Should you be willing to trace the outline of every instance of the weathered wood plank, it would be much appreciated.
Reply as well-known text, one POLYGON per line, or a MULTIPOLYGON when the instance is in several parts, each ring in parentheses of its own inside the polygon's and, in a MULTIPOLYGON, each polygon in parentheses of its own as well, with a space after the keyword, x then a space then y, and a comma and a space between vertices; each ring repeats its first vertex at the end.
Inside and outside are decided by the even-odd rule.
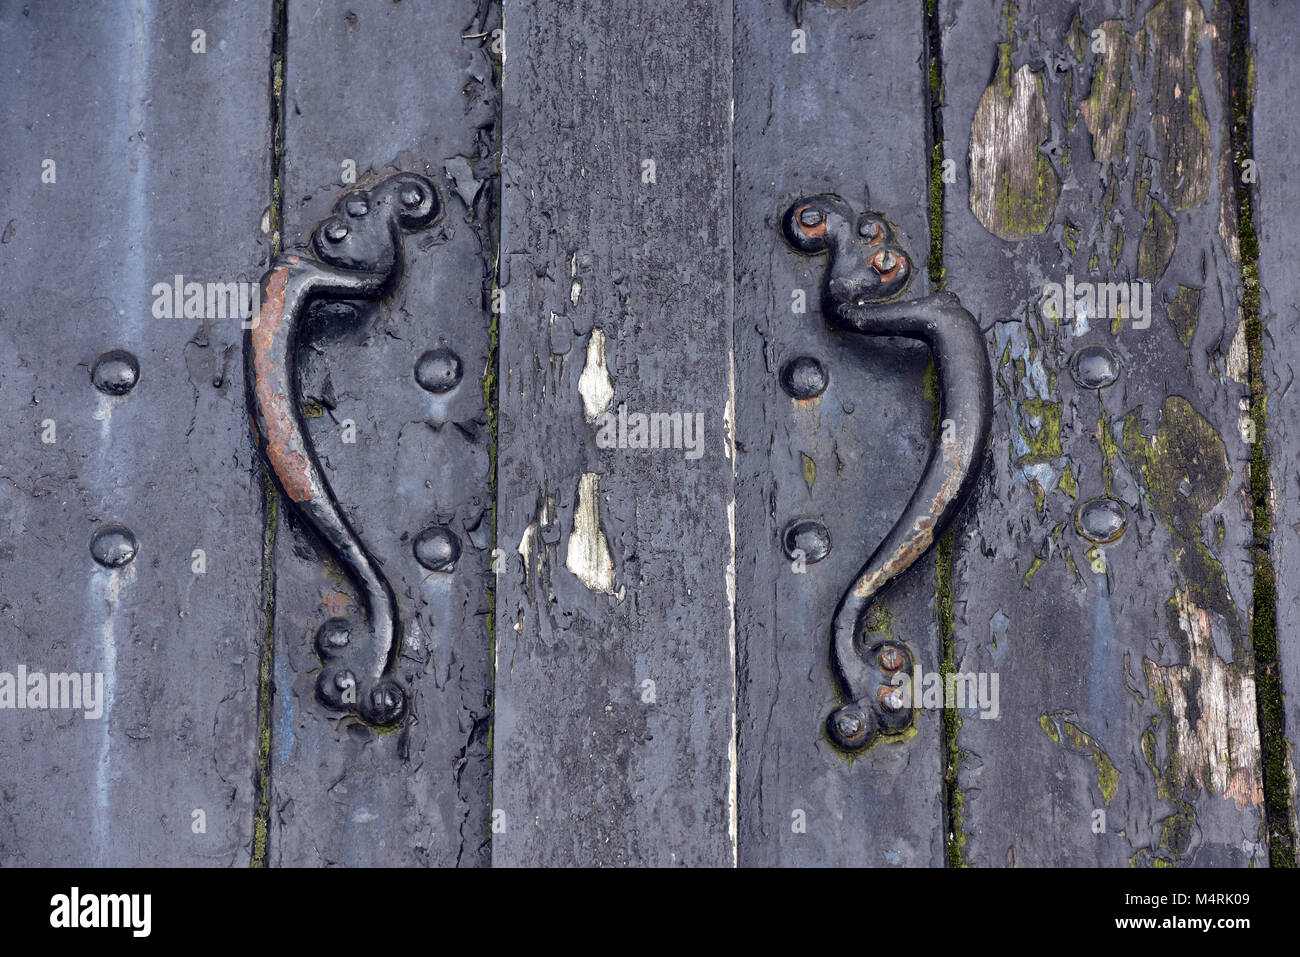
POLYGON ((1297 412, 1300 395, 1293 386, 1300 359, 1296 333, 1300 320, 1300 285, 1288 244, 1296 226, 1295 211, 1300 208, 1300 181, 1293 173, 1294 159, 1300 149, 1300 136, 1294 106, 1296 88, 1300 88, 1300 67, 1294 55, 1296 27, 1293 10, 1280 3, 1260 2, 1252 5, 1250 28, 1254 67, 1253 140, 1257 178, 1254 224, 1258 241, 1260 316, 1265 323, 1261 342, 1267 398, 1267 425, 1266 444, 1271 460, 1271 501, 1274 508, 1271 551, 1276 579, 1276 631, 1284 707, 1282 715, 1266 715, 1265 720, 1282 721, 1288 742, 1282 766, 1269 769, 1277 773, 1279 788, 1290 791, 1292 835, 1300 831, 1300 797, 1295 774, 1297 744, 1300 740, 1300 416, 1297 412))
POLYGON ((396 168, 427 175, 440 189, 446 214, 432 232, 406 237, 406 276, 389 300, 336 314, 300 353, 302 388, 312 439, 349 520, 397 592, 405 638, 398 673, 411 694, 411 715, 396 732, 378 733, 352 717, 341 719, 313 696, 320 665, 311 641, 317 628, 332 615, 360 616, 355 592, 306 526, 282 507, 275 546, 276 597, 275 704, 272 732, 271 863, 283 865, 473 865, 486 863, 490 667, 487 594, 492 543, 491 434, 482 384, 489 358, 496 96, 490 20, 475 0, 434 5, 374 1, 342 7, 289 4, 285 87, 284 240, 298 243, 340 195, 349 160, 361 184, 396 168), (431 571, 416 562, 412 542, 424 528, 449 527, 462 547, 453 571, 431 571), (419 387, 413 372, 422 355, 443 346, 460 358, 461 381, 442 396, 419 387), (355 423, 356 443, 346 442, 346 421, 355 423))
MULTIPOLYGON (((797 18, 779 4, 742 0, 735 5, 736 304, 737 538, 737 632, 740 681, 739 736, 740 862, 747 865, 940 865, 944 854, 939 711, 918 711, 912 735, 885 739, 852 760, 833 746, 824 732, 827 714, 840 703, 830 665, 831 622, 841 596, 912 497, 932 440, 932 406, 926 391, 928 350, 907 340, 867 341, 829 328, 818 305, 826 259, 798 256, 777 228, 786 208, 800 196, 831 192, 891 219, 916 268, 909 297, 927 293, 927 110, 924 13, 908 0, 835 9, 839 5, 804 4, 797 18), (831 553, 797 575, 781 544, 787 525, 814 520, 830 533, 831 553), (827 372, 829 385, 817 399, 794 399, 779 384, 783 368, 800 356, 814 357, 827 372), (797 289, 806 300, 806 311, 795 313, 797 289)), ((925 558, 876 603, 872 625, 909 649, 919 670, 938 670, 934 559, 925 558)))
POLYGON ((730 390, 731 312, 730 12, 709 0, 615 4, 573 0, 542 5, 512 0, 505 5, 506 56, 503 116, 502 292, 500 382, 499 534, 508 561, 497 598, 493 861, 497 864, 730 864, 735 854, 732 574, 730 390), (680 414, 675 448, 602 447, 598 414, 680 414))
POLYGON ((1125 18, 1123 4, 1100 2, 1032 9, 999 3, 942 2, 946 154, 957 159, 958 181, 947 189, 945 256, 950 288, 982 319, 995 367, 997 412, 989 478, 959 540, 955 570, 956 660, 961 672, 999 674, 1001 719, 984 721, 965 708, 959 733, 958 838, 964 860, 974 864, 1260 864, 1268 859, 1260 820, 1262 793, 1249 620, 1251 607, 1250 516, 1245 506, 1249 451, 1238 431, 1239 404, 1246 392, 1226 82, 1228 5, 1208 19, 1196 0, 1160 0, 1125 18), (1150 310, 1093 305, 1082 319, 1040 302, 1047 283, 1065 283, 1068 273, 1076 283, 1150 281, 1150 310), (1126 531, 1113 544, 1093 544, 1076 528, 1076 507, 1098 496, 1113 497, 1127 513, 1126 531), (1119 358, 1118 380, 1104 390, 1080 385, 1071 374, 1071 356, 1094 343, 1119 358))
POLYGON ((261 488, 254 471, 239 366, 240 319, 203 315, 209 304, 171 316, 172 301, 155 284, 253 282, 269 241, 257 228, 269 194, 269 2, 79 6, 8 4, 0 15, 0 63, 3 67, 0 233, 0 404, 15 430, 0 473, 0 670, 102 674, 101 717, 63 710, 0 710, 0 863, 8 865, 240 865, 250 860, 253 827, 258 645, 261 617, 261 488), (138 384, 123 395, 102 394, 91 382, 91 364, 111 349, 127 350, 138 360, 138 384), (114 521, 128 526, 138 546, 133 561, 114 569, 96 564, 88 547, 97 530, 114 521), (206 53, 194 51, 200 29, 206 53))

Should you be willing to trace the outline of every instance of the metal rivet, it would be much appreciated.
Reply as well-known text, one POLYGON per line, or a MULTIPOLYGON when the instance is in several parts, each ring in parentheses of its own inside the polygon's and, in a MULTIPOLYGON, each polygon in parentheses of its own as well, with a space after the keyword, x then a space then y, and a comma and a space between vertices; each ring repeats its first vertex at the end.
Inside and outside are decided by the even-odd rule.
POLYGON ((868 219, 863 221, 859 224, 858 231, 860 236, 866 239, 874 240, 880 236, 880 224, 874 220, 868 219))
POLYGON ((119 396, 130 392, 137 384, 139 377, 139 363, 135 356, 125 350, 115 349, 100 355, 92 364, 90 373, 93 384, 102 392, 109 395, 119 396))
POLYGON ((403 204, 408 207, 414 207, 419 205, 423 200, 423 194, 417 187, 409 186, 400 191, 400 199, 403 204))
POLYGON ((807 520, 793 522, 787 526, 782 538, 782 543, 786 556, 792 560, 796 558, 796 550, 801 552, 806 563, 812 564, 821 561, 829 555, 832 546, 828 529, 819 522, 807 520))
POLYGON ((136 538, 129 528, 119 523, 110 523, 95 531, 90 544, 90 549, 95 561, 107 568, 118 568, 126 565, 134 559, 138 547, 136 538))
POLYGON ((452 351, 444 347, 435 349, 427 351, 418 359, 414 372, 415 378, 421 387, 432 393, 439 394, 451 391, 462 379, 462 364, 460 358, 452 351))
POLYGON ((1075 513, 1075 526, 1080 535, 1091 542, 1105 544, 1116 541, 1125 531, 1127 523, 1127 514, 1123 504, 1103 495, 1079 504, 1075 513))
POLYGON ((348 226, 336 220, 327 224, 325 228, 324 233, 327 239, 332 242, 340 242, 346 238, 349 234, 348 226))
POLYGON ((878 663, 883 670, 890 672, 895 672, 903 668, 907 662, 907 658, 896 646, 886 645, 881 648, 878 657, 878 663))
POLYGON ((905 704, 902 693, 899 687, 891 685, 881 685, 877 693, 877 700, 887 712, 898 712, 902 710, 905 704))
POLYGON ((337 655, 350 644, 351 636, 351 624, 347 619, 335 617, 326 621, 317 632, 316 641, 316 647, 319 654, 324 658, 329 658, 337 655))
POLYGON ((1080 386, 1090 389, 1099 389, 1107 387, 1117 380, 1120 372, 1120 363, 1118 357, 1106 346, 1099 344, 1091 344, 1078 349, 1071 358, 1069 364, 1072 377, 1080 386))
POLYGON ((355 675, 349 670, 345 670, 338 673, 334 680, 335 687, 340 691, 345 691, 355 686, 356 682, 355 675))
POLYGON ((369 204, 364 198, 358 197, 354 197, 347 200, 345 207, 346 212, 351 216, 358 217, 366 215, 369 211, 369 204))
POLYGON ((899 261, 898 257, 893 253, 886 249, 882 249, 871 258, 870 264, 874 270, 881 274, 889 272, 895 268, 899 261))
POLYGON ((874 726, 874 722, 870 715, 859 705, 855 703, 840 707, 833 712, 828 719, 827 728, 829 735, 836 744, 845 749, 855 750, 865 746, 871 736, 874 726))
POLYGON ((783 389, 791 396, 798 399, 810 399, 822 394, 828 386, 828 373, 823 364, 816 358, 809 356, 799 356, 786 363, 780 374, 780 382, 783 389))
POLYGON ((799 214, 799 220, 802 225, 809 227, 815 227, 823 222, 823 216, 820 211, 811 207, 805 207, 799 214))
POLYGON ((422 566, 432 571, 447 572, 453 571, 461 553, 461 545, 459 539, 453 531, 445 526, 436 525, 427 527, 416 537, 413 546, 414 557, 422 566))
POLYGON ((368 693, 366 701, 367 706, 362 715, 371 723, 382 726, 392 724, 402 718, 406 710, 406 692, 398 683, 390 679, 384 679, 368 693))

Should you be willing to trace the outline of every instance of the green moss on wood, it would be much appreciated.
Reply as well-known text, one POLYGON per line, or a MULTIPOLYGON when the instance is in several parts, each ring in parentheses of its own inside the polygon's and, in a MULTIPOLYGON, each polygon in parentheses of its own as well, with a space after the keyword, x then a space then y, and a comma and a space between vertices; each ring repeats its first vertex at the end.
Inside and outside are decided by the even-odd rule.
POLYGON ((1078 495, 1077 482, 1073 473, 1071 466, 1067 463, 1064 467, 1058 482, 1058 487, 1072 499, 1077 501, 1078 495))
POLYGON ((1227 493, 1231 475, 1225 444, 1213 426, 1182 396, 1169 396, 1162 405, 1158 427, 1152 436, 1142 435, 1139 410, 1126 417, 1123 434, 1126 461, 1138 470, 1149 505, 1174 538, 1174 560, 1194 605, 1223 614, 1236 648, 1242 648, 1237 609, 1228 592, 1225 571, 1204 540, 1203 518, 1227 493))
POLYGON ((1005 43, 999 45, 997 71, 979 103, 971 127, 970 205, 974 214, 987 229, 1000 238, 1013 242, 1046 232, 1052 221, 1061 184, 1049 160, 1038 148, 1051 134, 1043 80, 1026 65, 1013 72, 1011 68, 1011 46, 1005 43))
POLYGON ((1136 93, 1130 67, 1130 45, 1121 20, 1108 20, 1099 25, 1105 40, 1104 51, 1098 55, 1088 97, 1083 100, 1080 109, 1092 138, 1094 159, 1103 166, 1109 163, 1123 164, 1126 150, 1126 133, 1136 99, 1136 93))
POLYGON ((1167 304, 1166 312, 1174 327, 1183 346, 1190 347, 1197 327, 1199 315, 1200 289, 1180 284, 1174 299, 1167 304))
POLYGON ((1181 210, 1200 205, 1207 200, 1212 170, 1210 129, 1197 73, 1198 45, 1206 26, 1204 13, 1198 0, 1162 0, 1145 16, 1144 27, 1150 39, 1152 108, 1151 125, 1154 131, 1163 187, 1175 209, 1181 210))
MULTIPOLYGON (((1030 398, 1021 403, 1022 420, 1020 430, 1029 450, 1017 460, 1022 463, 1039 464, 1054 461, 1062 455, 1061 434, 1061 403, 1038 398, 1030 398)), ((1023 373, 1018 377, 1024 379, 1023 373)))
POLYGON ((1060 735, 1055 722, 1049 714, 1045 713, 1041 715, 1039 720, 1040 726, 1044 732, 1053 742, 1060 743, 1060 735))
MULTIPOLYGON (((1252 555, 1254 570, 1251 642, 1255 665, 1257 711, 1260 730, 1265 816, 1272 867, 1296 867, 1290 767, 1283 710, 1283 693, 1279 669, 1276 603, 1276 579, 1270 552, 1273 523, 1268 445, 1267 395, 1263 369, 1264 319, 1260 309, 1257 236, 1253 221, 1253 189, 1238 177, 1234 180, 1242 280, 1242 309, 1246 330, 1252 420, 1257 440, 1251 446, 1250 489, 1253 534, 1252 555)), ((1254 100, 1254 61, 1249 42, 1249 8, 1246 0, 1233 0, 1232 35, 1229 75, 1233 116, 1231 134, 1234 168, 1240 170, 1245 160, 1253 157, 1252 107, 1254 100)))
POLYGON ((1162 277, 1172 257, 1176 240, 1176 225, 1172 217, 1162 204, 1152 201, 1145 226, 1139 240, 1137 259, 1137 272, 1139 277, 1154 284, 1162 277))

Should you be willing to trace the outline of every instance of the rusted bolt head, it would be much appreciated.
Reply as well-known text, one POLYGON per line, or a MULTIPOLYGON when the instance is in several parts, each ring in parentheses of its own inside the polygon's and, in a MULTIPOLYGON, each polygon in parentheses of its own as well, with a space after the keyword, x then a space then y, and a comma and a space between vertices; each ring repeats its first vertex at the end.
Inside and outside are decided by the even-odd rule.
POLYGON ((871 714, 855 702, 836 709, 828 718, 828 733, 836 745, 847 750, 860 750, 868 744, 875 729, 875 721, 871 714))
POLYGON ((823 214, 818 210, 810 206, 802 209, 799 213, 799 221, 803 226, 812 227, 820 225, 823 221, 823 214))
POLYGON ((879 223, 874 220, 869 219, 865 219, 859 224, 858 231, 860 236, 870 242, 880 238, 881 229, 879 223))
POLYGON ((896 647, 892 645, 885 645, 880 650, 878 656, 878 663, 882 670, 890 672, 895 672, 903 668, 907 662, 906 656, 896 647))
POLYGON ((877 694, 877 699, 883 709, 891 713, 901 711, 905 704, 901 687, 887 684, 879 687, 877 694))

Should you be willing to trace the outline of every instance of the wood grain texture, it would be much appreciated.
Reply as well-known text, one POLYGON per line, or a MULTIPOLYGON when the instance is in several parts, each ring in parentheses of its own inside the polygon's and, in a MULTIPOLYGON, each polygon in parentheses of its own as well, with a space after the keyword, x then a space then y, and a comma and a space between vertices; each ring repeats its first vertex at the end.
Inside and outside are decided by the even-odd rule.
POLYGON ((503 116, 498 536, 509 561, 497 595, 492 857, 495 864, 731 864, 735 856, 731 390, 731 164, 729 139, 731 20, 727 7, 705 0, 616 4, 571 0, 542 5, 511 0, 505 4, 506 52, 503 116), (598 412, 677 413, 701 424, 698 458, 684 448, 600 447, 598 412))
POLYGON ((958 157, 959 181, 947 191, 945 257, 950 287, 981 319, 995 366, 996 415, 990 473, 957 544, 955 603, 958 670, 1000 674, 1001 718, 984 721, 967 708, 959 730, 958 837, 965 862, 978 865, 1258 865, 1267 861, 1250 632, 1251 588, 1248 450, 1237 427, 1245 385, 1234 199, 1229 171, 1226 10, 1208 18, 1195 0, 1163 0, 1130 16, 1113 2, 1029 9, 966 1, 942 3, 947 155, 958 157), (1051 134, 1037 144, 1010 137, 1001 148, 1038 151, 1064 187, 1043 233, 1014 243, 995 239, 963 200, 982 128, 972 122, 983 87, 1001 59, 998 43, 1008 44, 1012 73, 1028 68, 1045 91, 1051 134), (1084 317, 1063 315, 1040 300, 1047 283, 1064 283, 1068 272, 1079 283, 1151 281, 1150 311, 1085 303, 1084 317), (1123 503, 1128 527, 1114 544, 1093 545, 1075 527, 1076 506, 1103 494, 1123 503), (1119 380, 1101 391, 1077 385, 1068 368, 1076 349, 1095 342, 1120 358, 1119 380), (1096 29, 1115 42, 1106 55, 1092 48, 1096 29))
MULTIPOLYGON (((735 5, 736 302, 737 480, 737 633, 739 653, 740 864, 746 865, 940 866, 944 856, 939 712, 919 710, 914 734, 900 742, 884 741, 852 760, 832 746, 824 732, 827 715, 839 703, 830 665, 830 626, 839 598, 904 509, 919 479, 932 439, 932 403, 926 396, 927 349, 903 340, 867 340, 830 329, 820 313, 820 290, 826 259, 798 256, 780 235, 779 218, 799 196, 834 191, 858 207, 879 210, 894 223, 918 273, 908 296, 924 294, 927 244, 925 19, 914 3, 894 2, 834 10, 806 4, 798 20, 774 4, 743 0, 735 5), (830 529, 830 556, 796 575, 780 544, 788 523, 817 520, 830 529), (777 382, 785 364, 798 356, 816 357, 828 369, 829 387, 817 399, 795 400, 777 382), (805 31, 806 53, 792 52, 795 28, 805 31), (806 312, 794 313, 795 290, 805 294, 806 312)), ((938 667, 933 556, 925 558, 875 605, 873 625, 910 649, 919 668, 933 673, 938 667)))
POLYGON ((261 492, 245 418, 237 318, 162 318, 153 288, 180 273, 189 282, 255 282, 269 240, 257 228, 269 198, 269 3, 97 5, 7 5, 0 15, 0 57, 7 90, 0 112, 5 138, 0 226, 0 406, 12 428, 0 475, 0 671, 102 673, 105 711, 97 720, 76 711, 0 711, 0 865, 247 865, 252 847, 260 589, 261 492), (91 385, 90 363, 109 349, 125 349, 139 358, 139 385, 112 398, 91 385), (94 563, 88 546, 97 527, 124 522, 139 540, 135 560, 115 571, 94 563), (194 29, 206 30, 206 53, 191 52, 194 29), (41 182, 46 159, 54 161, 54 182, 41 182), (203 549, 203 573, 195 573, 193 550, 203 549), (46 420, 53 422, 53 443, 42 443, 46 420))
POLYGON ((285 85, 284 240, 292 245, 326 214, 343 189, 344 160, 354 160, 359 183, 397 168, 427 175, 440 190, 446 213, 434 230, 405 238, 406 270, 401 284, 387 302, 326 309, 315 320, 316 336, 299 351, 301 385, 313 442, 342 508, 396 591, 405 635, 397 674, 410 690, 413 714, 399 730, 380 734, 353 719, 340 720, 314 698, 319 663, 311 641, 319 625, 334 614, 358 615, 357 596, 305 525, 281 507, 275 550, 276 602, 270 863, 285 866, 348 865, 465 866, 486 864, 489 773, 490 637, 486 623, 492 542, 491 435, 482 382, 489 371, 496 92, 490 33, 497 23, 472 0, 434 6, 374 1, 342 7, 290 4, 285 85), (424 527, 449 526, 463 549, 453 572, 430 572, 415 561, 412 542, 424 527), (418 386, 413 371, 422 353, 443 346, 461 358, 463 377, 454 390, 437 397, 418 386), (356 423, 356 443, 345 443, 345 423, 356 423))

